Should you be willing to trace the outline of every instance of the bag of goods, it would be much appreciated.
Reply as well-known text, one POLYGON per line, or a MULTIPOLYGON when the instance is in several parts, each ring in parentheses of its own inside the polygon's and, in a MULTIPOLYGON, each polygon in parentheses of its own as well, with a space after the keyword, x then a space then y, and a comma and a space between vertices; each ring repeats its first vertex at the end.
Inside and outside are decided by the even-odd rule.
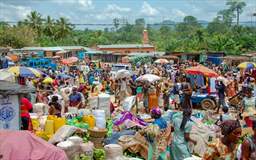
POLYGON ((45 128, 44 130, 47 135, 53 135, 54 133, 54 121, 52 120, 47 120, 46 119, 45 128))
POLYGON ((106 128, 106 120, 105 111, 103 110, 94 110, 93 113, 94 116, 96 121, 96 127, 101 128, 106 128))
POLYGON ((47 116, 40 116, 39 119, 40 125, 40 129, 44 129, 45 127, 46 122, 47 118, 47 116))
POLYGON ((124 100, 123 105, 124 112, 125 111, 131 111, 132 108, 136 101, 136 96, 132 96, 128 97, 124 100))
POLYGON ((88 98, 90 99, 88 101, 90 102, 88 102, 90 109, 97 109, 98 107, 98 97, 96 96, 92 96, 88 98))
POLYGON ((80 151, 80 145, 75 145, 73 142, 69 141, 65 141, 58 143, 57 146, 58 147, 65 151, 66 155, 67 155, 68 159, 72 159, 78 155, 79 155, 80 151))
POLYGON ((105 146, 104 145, 104 149, 106 154, 106 159, 108 160, 119 159, 123 157, 123 150, 121 146, 117 144, 110 144, 105 146))
POLYGON ((68 107, 68 112, 72 114, 78 114, 78 108, 76 107, 68 107))
POLYGON ((70 137, 66 140, 73 142, 74 144, 79 145, 83 143, 83 139, 77 136, 73 136, 71 137, 70 137))
POLYGON ((57 130, 57 132, 50 138, 49 143, 54 144, 58 143, 59 142, 63 141, 68 137, 69 137, 74 134, 77 130, 78 128, 73 126, 65 125, 63 126, 57 130))
POLYGON ((108 94, 101 93, 100 95, 99 93, 98 100, 98 108, 104 110, 107 117, 110 117, 111 113, 110 115, 110 95, 108 94))
POLYGON ((88 124, 83 122, 83 117, 78 116, 75 118, 69 119, 67 122, 68 125, 77 127, 83 129, 88 129, 89 127, 89 125, 88 124))
POLYGON ((97 118, 96 121, 96 127, 101 128, 106 128, 106 119, 104 118, 97 118))
POLYGON ((55 118, 54 121, 54 131, 56 132, 58 129, 66 124, 66 119, 64 118, 55 118))
POLYGON ((95 126, 96 121, 94 116, 92 115, 86 115, 84 116, 83 117, 83 122, 88 124, 89 126, 89 128, 94 128, 95 126))
POLYGON ((38 118, 31 118, 33 129, 35 131, 41 130, 40 129, 40 122, 38 118))
POLYGON ((47 120, 53 120, 58 117, 54 115, 48 115, 47 118, 47 120))
POLYGON ((87 109, 79 109, 78 111, 78 115, 82 116, 91 115, 91 113, 92 115, 91 110, 87 109))
POLYGON ((103 110, 93 110, 93 114, 96 118, 99 117, 105 117, 105 111, 103 110))
POLYGON ((83 143, 79 146, 81 146, 81 150, 83 153, 84 154, 90 158, 91 160, 93 157, 94 144, 93 143, 89 141, 88 143, 83 143))
POLYGON ((35 135, 45 140, 46 141, 50 140, 49 139, 49 135, 48 137, 47 134, 43 131, 37 131, 36 130, 35 135))
POLYGON ((33 112, 38 114, 39 115, 43 115, 48 114, 49 107, 45 104, 43 103, 35 103, 33 106, 33 112))

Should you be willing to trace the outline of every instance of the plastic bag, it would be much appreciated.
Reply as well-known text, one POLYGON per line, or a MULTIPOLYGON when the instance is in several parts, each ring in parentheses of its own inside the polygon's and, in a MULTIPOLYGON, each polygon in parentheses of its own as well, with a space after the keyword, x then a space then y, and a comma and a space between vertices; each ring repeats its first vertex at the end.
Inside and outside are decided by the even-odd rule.
POLYGON ((63 126, 57 130, 57 132, 53 135, 49 141, 49 143, 55 144, 59 142, 63 141, 68 137, 69 137, 75 133, 77 129, 77 127, 66 125, 63 126))
POLYGON ((123 109, 126 111, 130 111, 135 103, 136 101, 136 96, 132 96, 128 97, 124 100, 123 105, 123 109))
POLYGON ((77 136, 73 136, 71 137, 70 137, 66 140, 73 142, 74 144, 79 145, 83 143, 83 139, 77 136))

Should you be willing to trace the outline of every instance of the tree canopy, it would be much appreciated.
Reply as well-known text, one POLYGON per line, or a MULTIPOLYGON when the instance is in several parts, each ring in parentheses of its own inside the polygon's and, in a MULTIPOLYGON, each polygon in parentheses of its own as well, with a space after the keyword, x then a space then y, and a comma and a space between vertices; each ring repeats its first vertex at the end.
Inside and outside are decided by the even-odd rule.
POLYGON ((62 17, 58 19, 54 19, 49 16, 45 17, 36 11, 31 12, 24 20, 13 26, 12 26, 0 21, 0 46, 9 46, 14 48, 18 48, 26 46, 41 46, 74 45, 79 45, 92 47, 101 44, 114 44, 137 43, 142 43, 142 33, 145 28, 148 30, 150 43, 156 46, 158 51, 177 52, 194 52, 217 51, 223 51, 229 54, 240 54, 246 52, 256 51, 256 26, 245 26, 239 25, 239 16, 243 13, 243 9, 246 5, 243 1, 235 0, 228 0, 226 4, 227 8, 219 11, 214 19, 206 25, 201 23, 196 17, 190 16, 184 17, 183 21, 179 23, 176 23, 170 20, 166 20, 159 24, 155 25, 147 25, 145 19, 141 18, 135 20, 133 24, 130 24, 126 21, 121 20, 117 18, 113 19, 113 27, 102 30, 93 30, 85 29, 81 30, 75 29, 68 19, 62 17), (233 23, 235 17, 237 23, 233 23))

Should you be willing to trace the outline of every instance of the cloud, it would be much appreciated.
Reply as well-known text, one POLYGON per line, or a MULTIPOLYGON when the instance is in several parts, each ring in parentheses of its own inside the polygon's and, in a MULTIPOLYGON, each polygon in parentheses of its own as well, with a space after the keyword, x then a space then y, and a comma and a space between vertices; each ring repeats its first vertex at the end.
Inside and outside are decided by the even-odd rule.
POLYGON ((158 13, 159 15, 159 11, 155 8, 153 8, 150 4, 145 1, 144 1, 140 12, 142 12, 140 13, 144 16, 152 17, 157 15, 158 13))
POLYGON ((178 9, 172 9, 171 12, 175 19, 176 18, 183 18, 188 15, 184 12, 178 9))
POLYGON ((110 12, 108 13, 115 12, 130 12, 131 10, 132 9, 128 8, 123 7, 123 8, 115 4, 109 4, 106 9, 106 12, 110 12))
POLYGON ((5 21, 16 21, 26 18, 26 16, 33 10, 29 7, 16 5, 8 4, 7 4, 0 2, 0 20, 5 21))
POLYGON ((84 7, 88 8, 92 7, 92 0, 78 0, 78 4, 79 4, 84 7))
POLYGON ((102 13, 96 15, 96 18, 99 20, 105 20, 109 19, 120 18, 127 15, 127 13, 128 13, 132 10, 129 8, 125 7, 121 7, 115 4, 108 4, 106 8, 104 9, 102 13))

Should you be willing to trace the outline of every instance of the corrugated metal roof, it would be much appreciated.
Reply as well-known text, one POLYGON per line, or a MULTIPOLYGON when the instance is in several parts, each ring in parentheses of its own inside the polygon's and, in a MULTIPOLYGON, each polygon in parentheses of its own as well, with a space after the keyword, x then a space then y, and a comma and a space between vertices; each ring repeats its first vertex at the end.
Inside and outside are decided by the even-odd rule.
POLYGON ((65 50, 82 50, 80 49, 85 50, 86 50, 87 47, 79 46, 57 46, 65 50))
POLYGON ((60 47, 23 47, 25 48, 21 48, 21 50, 26 51, 60 51, 65 50, 60 47))
POLYGON ((88 47, 78 46, 58 46, 54 47, 25 47, 20 50, 36 51, 57 51, 72 50, 86 50, 87 48, 88 47))
POLYGON ((98 45, 98 48, 102 49, 107 48, 151 48, 155 47, 149 44, 114 44, 112 45, 98 45))
POLYGON ((128 55, 130 56, 161 56, 165 54, 165 52, 155 52, 143 53, 137 52, 133 52, 128 55))

